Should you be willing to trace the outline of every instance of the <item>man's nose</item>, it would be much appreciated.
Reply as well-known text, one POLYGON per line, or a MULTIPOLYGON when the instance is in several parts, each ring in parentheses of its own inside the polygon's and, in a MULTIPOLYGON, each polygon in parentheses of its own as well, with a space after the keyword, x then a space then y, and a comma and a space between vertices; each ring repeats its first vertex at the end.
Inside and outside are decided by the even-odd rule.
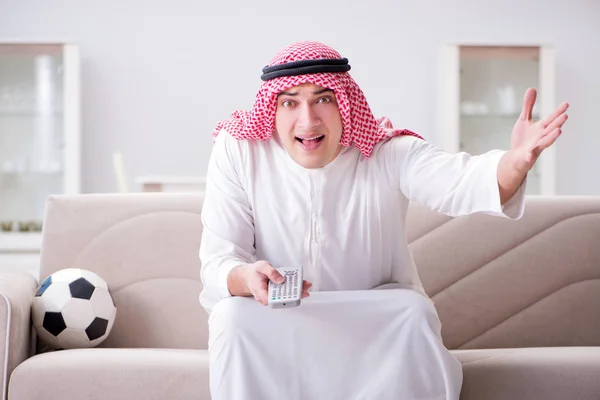
POLYGON ((311 131, 315 129, 319 125, 320 121, 319 117, 310 105, 305 105, 301 107, 299 121, 299 127, 305 131, 311 131))

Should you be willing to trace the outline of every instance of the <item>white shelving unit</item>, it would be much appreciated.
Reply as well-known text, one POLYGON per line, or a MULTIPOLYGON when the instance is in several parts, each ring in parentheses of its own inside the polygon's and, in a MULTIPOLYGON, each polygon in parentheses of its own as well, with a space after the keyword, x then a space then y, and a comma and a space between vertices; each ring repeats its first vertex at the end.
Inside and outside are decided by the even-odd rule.
POLYGON ((144 192, 169 192, 192 193, 203 193, 205 189, 206 181, 205 177, 193 176, 161 176, 141 176, 136 181, 137 185, 144 192))
POLYGON ((80 141, 80 58, 78 44, 63 42, 4 40, 0 39, 0 225, 0 269, 11 268, 21 268, 36 274, 39 267, 39 254, 41 243, 41 226, 46 198, 52 194, 75 194, 81 192, 80 141))
MULTIPOLYGON (((443 86, 442 145, 445 150, 451 152, 465 151, 475 155, 494 149, 509 149, 512 129, 521 111, 524 94, 527 88, 534 87, 537 91, 537 100, 534 109, 534 120, 545 117, 555 108, 555 58, 553 46, 544 45, 510 45, 450 44, 445 46, 443 58, 443 86)), ((551 195, 555 193, 555 145, 545 150, 528 177, 527 194, 551 195)))

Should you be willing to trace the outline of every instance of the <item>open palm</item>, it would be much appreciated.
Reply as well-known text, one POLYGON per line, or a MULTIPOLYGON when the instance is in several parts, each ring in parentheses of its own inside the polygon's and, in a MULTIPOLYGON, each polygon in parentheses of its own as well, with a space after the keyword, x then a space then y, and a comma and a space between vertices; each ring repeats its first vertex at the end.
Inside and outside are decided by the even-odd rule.
POLYGON ((562 103, 547 117, 536 122, 532 122, 532 112, 536 99, 537 93, 535 89, 530 88, 525 93, 522 111, 518 119, 513 128, 511 139, 511 149, 515 153, 516 159, 516 168, 521 171, 529 171, 533 166, 543 151, 545 149, 552 145, 562 133, 562 127, 568 118, 566 111, 569 107, 568 103, 562 103))

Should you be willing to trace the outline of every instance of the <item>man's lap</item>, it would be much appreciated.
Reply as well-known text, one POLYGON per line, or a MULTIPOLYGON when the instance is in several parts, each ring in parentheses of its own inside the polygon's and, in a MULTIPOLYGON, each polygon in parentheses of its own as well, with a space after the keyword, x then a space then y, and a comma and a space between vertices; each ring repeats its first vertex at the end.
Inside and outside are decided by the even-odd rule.
POLYGON ((230 382, 252 382, 265 376, 276 376, 285 388, 303 381, 302 390, 307 392, 298 398, 315 398, 314 393, 324 393, 337 387, 337 394, 346 394, 350 398, 361 391, 365 396, 355 398, 398 398, 393 393, 405 398, 416 398, 418 394, 440 395, 460 381, 460 365, 443 350, 439 333, 439 321, 431 300, 415 290, 391 287, 386 290, 329 291, 312 293, 299 307, 287 309, 272 309, 246 297, 232 297, 221 300, 214 308, 209 320, 210 329, 209 346, 214 390, 227 392, 230 382))
POLYGON ((265 331, 275 333, 293 328, 300 333, 307 326, 308 332, 314 334, 315 329, 324 328, 330 330, 336 327, 349 329, 358 327, 368 331, 366 324, 377 325, 402 317, 411 318, 424 316, 438 318, 432 300, 415 290, 386 285, 378 290, 321 291, 312 293, 308 298, 303 299, 300 306, 287 309, 273 309, 260 303, 251 297, 231 297, 223 299, 216 304, 209 318, 209 326, 212 331, 216 326, 219 331, 226 330, 253 332, 265 331))

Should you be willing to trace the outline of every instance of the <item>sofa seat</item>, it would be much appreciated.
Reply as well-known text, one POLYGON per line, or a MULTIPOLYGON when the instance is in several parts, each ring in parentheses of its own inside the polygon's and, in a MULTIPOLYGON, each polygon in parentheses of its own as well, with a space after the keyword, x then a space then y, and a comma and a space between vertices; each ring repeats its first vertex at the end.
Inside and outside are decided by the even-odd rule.
MULTIPOLYGON (((45 399, 49 400, 78 399, 82 400, 103 399, 184 399, 209 400, 208 385, 209 358, 206 350, 136 349, 102 349, 98 348, 61 351, 39 354, 25 361, 15 369, 10 380, 9 399, 16 400, 45 399)), ((461 400, 501 400, 536 399, 555 400, 574 399, 583 400, 600 398, 600 347, 558 347, 551 348, 494 349, 478 350, 452 350, 463 366, 464 378, 461 400)))
POLYGON ((34 399, 57 400, 73 399, 82 400, 98 400, 102 399, 121 400, 142 399, 146 400, 183 399, 206 400, 210 399, 208 388, 209 359, 207 350, 153 349, 121 349, 95 348, 93 349, 77 349, 49 352, 33 356, 22 363, 13 371, 9 386, 9 399, 14 400, 29 400, 34 399))
POLYGON ((600 347, 549 347, 539 348, 452 350, 453 355, 463 364, 464 378, 461 400, 514 400, 525 399, 564 400, 570 399, 585 400, 600 399, 600 347))

